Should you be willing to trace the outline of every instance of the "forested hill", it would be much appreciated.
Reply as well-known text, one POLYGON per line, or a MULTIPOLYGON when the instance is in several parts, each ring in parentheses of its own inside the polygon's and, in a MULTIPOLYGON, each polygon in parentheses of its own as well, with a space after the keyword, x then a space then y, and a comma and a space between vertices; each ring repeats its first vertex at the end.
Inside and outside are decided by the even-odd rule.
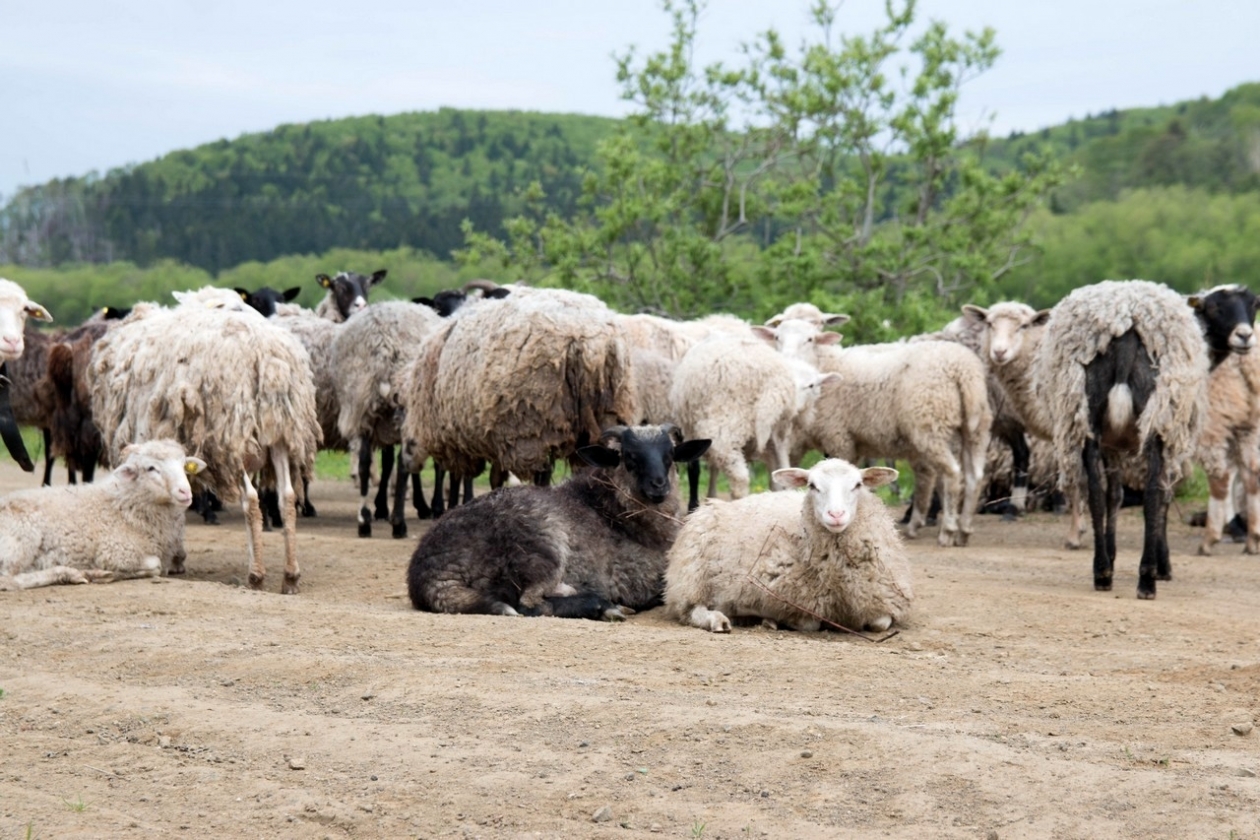
POLYGON ((1007 138, 990 141, 986 153, 997 166, 1009 166, 1027 152, 1047 148, 1079 165, 1080 176, 1055 192, 1052 200, 1056 212, 1070 212, 1089 202, 1118 199, 1125 190, 1178 185, 1218 192, 1236 193, 1260 190, 1260 83, 1247 83, 1232 89, 1217 99, 1204 98, 1161 107, 1112 110, 1026 134, 1015 132, 1007 138))
MULTIPOLYGON (((411 246, 443 259, 464 243, 459 224, 468 218, 478 230, 501 236, 501 221, 521 211, 521 189, 536 180, 543 185, 549 207, 567 218, 579 194, 582 167, 592 164, 597 143, 617 130, 618 120, 585 116, 443 109, 435 112, 353 118, 284 126, 270 132, 216 142, 102 176, 55 181, 22 191, 0 211, 0 262, 31 266, 124 260, 143 266, 168 258, 215 273, 242 263, 344 248, 376 251, 411 246)), ((1030 133, 992 139, 984 145, 984 157, 996 170, 1016 165, 1025 152, 1047 148, 1079 165, 1081 175, 1051 194, 1052 211, 1070 215, 1137 189, 1179 187, 1216 195, 1260 192, 1260 82, 1238 86, 1215 100, 1205 98, 1162 107, 1110 111, 1030 133)))
POLYGON ((443 258, 462 244, 461 223, 467 217, 481 230, 500 231, 502 219, 520 212, 520 188, 540 181, 552 209, 569 216, 580 190, 580 169, 592 161, 596 144, 615 129, 618 121, 595 117, 518 112, 442 111, 352 118, 293 125, 169 154, 155 161, 93 177, 60 180, 22 191, 0 213, 0 262, 33 265, 126 260, 142 265, 167 257, 214 272, 247 261, 265 261, 288 254, 323 252, 336 246, 378 251, 409 245, 443 258))

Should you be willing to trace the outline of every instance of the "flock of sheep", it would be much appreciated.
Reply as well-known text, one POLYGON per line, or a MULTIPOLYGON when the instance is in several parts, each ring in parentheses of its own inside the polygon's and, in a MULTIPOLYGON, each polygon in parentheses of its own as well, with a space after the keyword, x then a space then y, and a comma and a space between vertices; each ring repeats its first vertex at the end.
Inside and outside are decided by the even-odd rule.
POLYGON ((1049 311, 1014 303, 972 307, 940 332, 890 344, 843 347, 833 328, 848 318, 798 303, 761 326, 724 314, 688 322, 616 313, 588 294, 477 282, 424 299, 367 303, 381 272, 317 277, 328 294, 315 312, 290 303, 298 291, 204 289, 177 295, 173 308, 143 302, 121 318, 98 317, 61 336, 27 328, 26 320, 49 318, 14 282, 0 281, 0 432, 12 451, 17 422, 44 428, 48 454, 66 457, 72 485, 22 491, 0 499, 0 590, 184 572, 184 521, 194 490, 242 505, 247 521, 250 586, 264 584, 262 530, 279 525, 285 534, 284 594, 299 591, 296 520, 316 513, 308 494, 317 448, 349 449, 361 496, 358 535, 370 537, 374 519, 387 519, 396 538, 406 535, 405 503, 409 484, 419 516, 441 515, 416 546, 407 574, 412 603, 424 610, 618 619, 661 604, 681 622, 724 633, 741 617, 807 630, 826 624, 879 632, 904 618, 913 601, 910 567, 893 517, 871 490, 896 479, 895 469, 855 466, 869 459, 904 458, 915 474, 915 492, 904 536, 917 537, 935 497, 940 501, 938 543, 966 546, 985 485, 1008 459, 1012 506, 1024 508, 1030 470, 1055 474, 1073 512, 1067 544, 1079 547, 1087 502, 1094 532, 1094 588, 1110 590, 1116 550, 1116 517, 1126 479, 1142 489, 1146 527, 1137 596, 1154 598, 1157 580, 1171 579, 1165 523, 1172 485, 1195 459, 1208 471, 1211 495, 1203 553, 1221 539, 1238 475, 1246 494, 1247 552, 1260 550, 1260 364, 1253 353, 1256 297, 1243 286, 1223 286, 1188 298, 1146 281, 1108 281, 1076 290, 1049 311), (709 497, 725 473, 733 500, 698 503, 699 460, 710 465, 709 497), (805 490, 750 495, 749 460, 767 464, 773 490, 805 490), (419 468, 431 457, 438 469, 431 507, 418 481, 419 468), (488 467, 495 492, 471 501, 471 479, 488 467), (554 465, 565 458, 575 466, 570 480, 549 488, 554 465), (114 466, 107 479, 88 485, 96 461, 114 466), (793 467, 811 449, 826 457, 809 470, 793 467), (690 501, 684 506, 677 473, 686 464, 690 501), (513 475, 527 484, 500 490, 513 475))

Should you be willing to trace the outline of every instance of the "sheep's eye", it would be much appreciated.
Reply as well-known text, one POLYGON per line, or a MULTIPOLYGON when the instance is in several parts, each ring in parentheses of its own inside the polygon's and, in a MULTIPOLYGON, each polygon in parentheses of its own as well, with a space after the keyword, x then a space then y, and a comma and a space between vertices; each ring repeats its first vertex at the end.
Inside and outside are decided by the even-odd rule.
POLYGON ((146 468, 148 472, 155 473, 157 472, 157 468, 154 466, 150 466, 146 468))
POLYGON ((818 487, 811 481, 808 485, 808 490, 812 492, 818 492, 818 487))
POLYGON ((863 486, 862 482, 859 481, 853 488, 855 491, 861 489, 862 485, 863 486))

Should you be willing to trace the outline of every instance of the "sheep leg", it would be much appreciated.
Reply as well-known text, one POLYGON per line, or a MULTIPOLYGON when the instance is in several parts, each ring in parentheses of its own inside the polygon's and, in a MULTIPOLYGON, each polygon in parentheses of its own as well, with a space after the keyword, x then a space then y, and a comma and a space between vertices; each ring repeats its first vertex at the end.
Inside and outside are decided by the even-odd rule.
POLYGON ((463 492, 462 504, 467 504, 474 500, 474 480, 472 475, 467 475, 462 478, 463 492))
POLYGON ((433 518, 433 513, 425 498, 423 491, 421 475, 421 469, 423 465, 421 464, 415 471, 410 474, 412 486, 413 503, 416 513, 418 519, 424 520, 433 518))
POLYGON ((243 474, 244 491, 241 502, 246 519, 249 539, 249 568, 248 579, 250 587, 254 589, 261 589, 265 578, 265 568, 262 558, 262 514, 258 494, 247 472, 243 474))
POLYGON ((541 487, 550 487, 554 469, 554 465, 550 464, 542 470, 535 471, 533 478, 533 485, 541 487))
POLYGON ((718 478, 721 470, 715 467, 712 461, 708 462, 710 467, 709 471, 707 491, 707 498, 716 498, 718 494, 718 478))
MULTIPOLYGON (((1137 598, 1142 599, 1154 599, 1156 595, 1156 580, 1171 580, 1171 567, 1168 551, 1166 531, 1167 523, 1168 495, 1163 486, 1163 473, 1164 445, 1161 437, 1154 435, 1146 443, 1147 476, 1144 491, 1144 506, 1145 528, 1142 557, 1140 562, 1137 598)), ((1118 473, 1115 480, 1120 483, 1118 473)), ((1123 494, 1121 489, 1116 495, 1123 494)))
POLYGON ((362 435, 359 442, 358 453, 359 475, 358 479, 360 487, 361 499, 361 504, 358 516, 358 536, 367 538, 371 536, 372 524, 372 514, 368 507, 368 496, 370 488, 371 459, 372 453, 370 440, 367 435, 362 435))
POLYGON ((52 486, 52 474, 55 463, 55 459, 52 453, 51 442, 51 430, 45 427, 42 431, 45 461, 45 468, 42 482, 42 486, 52 486))
POLYGON ((277 484, 277 494, 282 500, 282 509, 286 514, 283 519, 283 526, 285 557, 285 568, 281 594, 297 594, 300 575, 296 551, 296 493, 291 478, 289 457, 286 447, 274 445, 269 449, 277 484))
POLYGON ((722 613, 716 610, 711 610, 702 605, 696 605, 690 612, 688 618, 690 625, 716 633, 730 633, 732 628, 731 620, 722 613))
POLYGON ((496 464, 491 466, 490 477, 491 490, 499 489, 504 485, 506 478, 506 471, 496 464))
MULTIPOLYGON (((444 467, 435 461, 434 463, 435 479, 435 487, 431 505, 432 517, 436 519, 442 515, 446 509, 446 504, 444 498, 444 486, 447 472, 444 467)), ((454 499, 451 499, 451 506, 454 507, 454 499)))
POLYGON ((1009 436, 1006 440, 1012 452, 1013 480, 1011 503, 1011 507, 1017 515, 1024 513, 1027 508, 1027 501, 1031 452, 1026 436, 1023 432, 1009 436))
POLYGON ((389 487, 390 479, 394 469, 395 454, 393 445, 386 445, 381 448, 381 454, 380 481, 375 499, 374 516, 375 520, 390 520, 389 499, 389 487))
MULTIPOLYGON (((1198 551, 1198 555, 1207 556, 1212 555, 1212 547, 1222 539, 1224 527, 1228 517, 1229 503, 1229 495, 1232 483, 1230 474, 1214 474, 1209 476, 1209 497, 1205 531, 1198 551)), ((1251 503, 1251 494, 1248 498, 1249 514, 1251 503)), ((1249 521, 1249 531, 1251 526, 1249 521)))
POLYGON ((919 529, 925 524, 933 495, 937 484, 935 472, 924 464, 911 462, 911 468, 915 478, 915 484, 910 519, 906 526, 905 533, 906 537, 912 539, 917 538, 919 529))
POLYGON ((407 526, 405 520, 405 509, 407 492, 410 475, 404 467, 404 462, 400 457, 398 465, 398 469, 395 483, 393 511, 390 517, 391 531, 393 538, 398 539, 404 538, 407 533, 407 526))
MULTIPOLYGON (((90 576, 86 571, 61 565, 11 576, 0 576, 0 591, 13 591, 58 585, 88 584, 96 575, 90 576)), ((101 570, 91 570, 99 573, 101 570)))
POLYGON ((963 492, 963 479, 960 468, 952 458, 944 464, 939 474, 939 483, 942 507, 940 515, 940 525, 938 533, 938 545, 945 547, 966 544, 959 532, 959 506, 963 492))
POLYGON ((1086 440, 1082 455, 1088 486, 1088 502, 1094 535, 1094 588, 1098 591, 1111 591, 1114 562, 1114 556, 1108 553, 1106 541, 1106 496, 1102 454, 1097 440, 1091 438, 1086 440))
POLYGON ((1244 553, 1249 554, 1255 554, 1260 553, 1260 474, 1248 458, 1241 471, 1245 493, 1245 506, 1247 522, 1247 535, 1244 553))
POLYGON ((309 518, 317 516, 317 512, 310 500, 309 483, 309 479, 305 477, 302 478, 303 489, 301 515, 309 518))
POLYGON ((687 474, 689 491, 688 511, 698 509, 699 503, 698 492, 701 468, 699 459, 695 459, 687 464, 687 474))
POLYGON ((1078 486, 1074 486, 1068 491, 1067 502, 1070 514, 1070 520, 1068 524, 1068 534, 1063 545, 1070 550, 1079 550, 1082 546, 1082 539, 1086 529, 1084 521, 1085 501, 1078 486))

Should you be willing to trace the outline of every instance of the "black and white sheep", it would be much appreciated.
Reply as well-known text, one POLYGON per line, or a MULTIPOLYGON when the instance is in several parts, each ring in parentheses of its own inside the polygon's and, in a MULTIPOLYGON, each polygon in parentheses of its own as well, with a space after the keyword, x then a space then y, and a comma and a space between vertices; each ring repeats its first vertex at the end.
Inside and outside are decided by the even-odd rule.
POLYGON ((640 611, 660 604, 667 553, 680 528, 682 512, 674 463, 690 462, 704 454, 708 440, 683 441, 678 427, 668 425, 608 428, 598 444, 580 448, 577 453, 595 469, 581 471, 557 487, 504 487, 447 513, 422 538, 412 558, 407 575, 410 598, 416 609, 450 613, 527 614, 619 618, 625 613, 618 606, 640 611))
POLYGON ((118 465, 107 478, 95 484, 41 488, 16 492, 0 499, 0 590, 116 580, 160 575, 164 563, 182 563, 185 511, 193 499, 188 477, 201 471, 206 464, 198 458, 188 457, 177 441, 162 439, 124 447, 118 465))

